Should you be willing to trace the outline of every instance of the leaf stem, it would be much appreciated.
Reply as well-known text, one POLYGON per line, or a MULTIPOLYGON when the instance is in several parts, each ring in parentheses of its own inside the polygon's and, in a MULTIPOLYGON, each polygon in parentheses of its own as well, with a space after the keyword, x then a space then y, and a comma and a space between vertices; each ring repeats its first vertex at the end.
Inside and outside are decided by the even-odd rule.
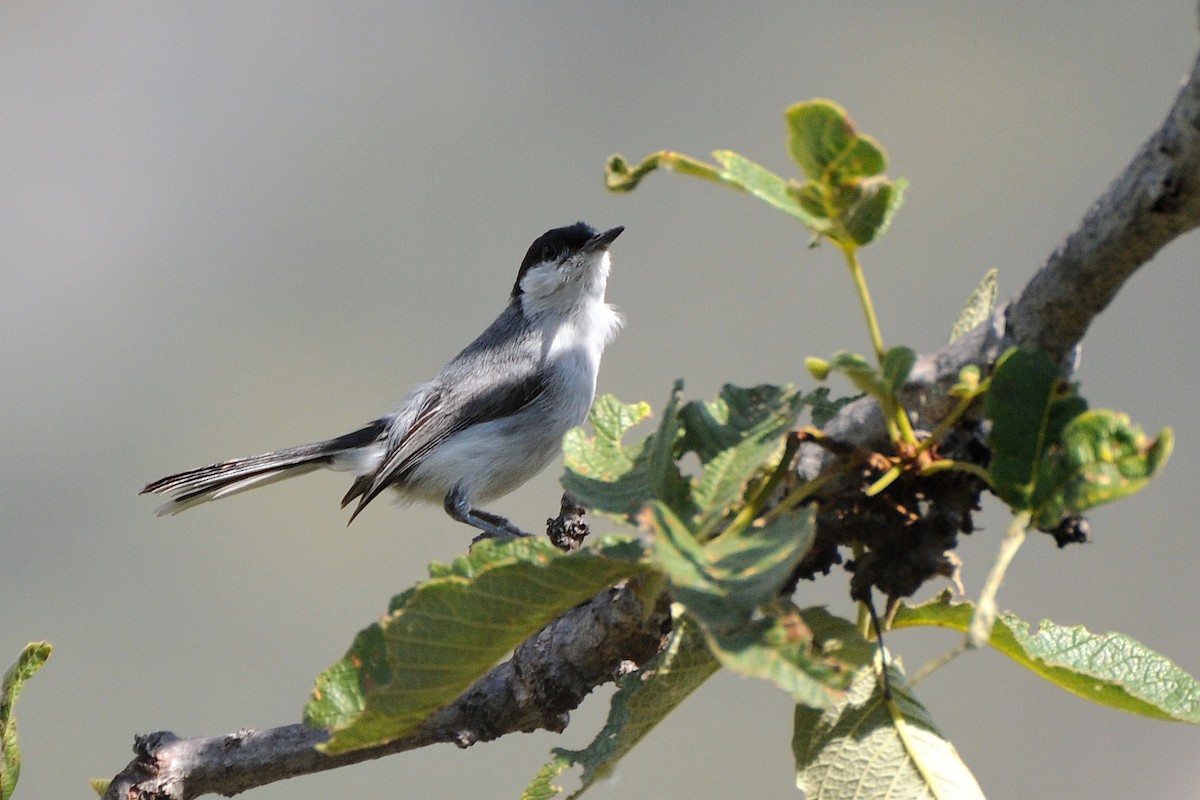
MULTIPOLYGON (((863 639, 869 640, 872 632, 871 627, 871 613, 866 602, 861 600, 857 602, 857 609, 856 628, 863 639)), ((860 561, 865 553, 865 548, 860 542, 856 541, 851 544, 852 556, 856 563, 860 561)))
POLYGON ((866 320, 872 344, 879 364, 883 365, 885 350, 881 332, 862 268, 857 256, 857 245, 838 242, 844 256, 857 292, 866 320))
POLYGON ((969 649, 965 641, 961 641, 950 649, 930 661, 914 672, 905 685, 905 689, 911 689, 934 672, 949 663, 969 649))
POLYGON ((994 489, 990 473, 979 465, 969 462, 947 459, 939 459, 929 463, 918 473, 923 477, 943 471, 955 470, 968 473, 980 479, 990 488, 994 489))
POLYGON ((803 484, 784 497, 782 501, 764 516, 764 521, 769 523, 777 519, 784 514, 789 512, 811 497, 840 472, 837 471, 833 471, 821 475, 803 484))
POLYGON ((1026 538, 1026 534, 1031 518, 1031 513, 1027 509, 1015 515, 1006 532, 996 559, 984 585, 969 627, 965 643, 968 648, 977 648, 989 640, 997 616, 996 597, 1007 568, 1026 538))

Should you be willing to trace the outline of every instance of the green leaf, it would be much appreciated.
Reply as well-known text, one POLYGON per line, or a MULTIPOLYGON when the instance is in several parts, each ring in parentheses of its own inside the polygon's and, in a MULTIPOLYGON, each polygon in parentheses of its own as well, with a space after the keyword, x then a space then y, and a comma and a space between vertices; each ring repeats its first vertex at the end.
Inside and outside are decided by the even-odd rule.
MULTIPOLYGON (((832 372, 839 372, 845 375, 859 391, 878 397, 881 389, 879 371, 862 356, 844 351, 839 351, 834 355, 833 359, 826 363, 825 374, 832 372)), ((809 361, 816 361, 819 359, 809 359, 809 361)), ((810 372, 814 369, 810 364, 810 372)), ((814 377, 818 376, 814 371, 814 377)))
POLYGON ((778 597, 813 540, 815 511, 810 507, 760 526, 722 535, 701 545, 691 529, 662 503, 648 505, 641 523, 653 533, 653 559, 670 583, 672 597, 692 615, 704 631, 710 647, 724 665, 747 675, 771 680, 801 702, 824 706, 833 700, 850 675, 844 659, 854 650, 846 644, 858 635, 851 624, 836 628, 822 609, 801 612, 778 597), (827 636, 816 637, 809 613, 826 622, 827 636), (827 649, 823 643, 827 637, 836 642, 827 649))
POLYGON ((1060 438, 1061 431, 1071 419, 1086 410, 1086 402, 1074 394, 1051 358, 1038 347, 1026 345, 1009 351, 997 362, 986 399, 985 414, 993 423, 987 440, 993 454, 989 470, 997 495, 1012 507, 1019 510, 1030 509, 1037 478, 1050 446, 1060 438))
MULTIPOLYGON (((543 768, 534 784, 549 770, 556 769, 555 776, 572 763, 584 766, 581 787, 570 797, 577 798, 598 780, 610 774, 618 762, 660 722, 720 668, 719 663, 707 648, 704 638, 694 623, 682 616, 675 619, 670 641, 664 649, 637 671, 624 677, 612 699, 606 725, 584 750, 554 749, 554 759, 543 768)), ((533 800, 546 800, 554 795, 531 795, 528 788, 525 795, 533 800)))
MULTIPOLYGON (((1093 634, 1081 626, 1066 627, 1044 620, 1036 630, 1012 613, 998 615, 988 644, 1051 683, 1090 701, 1140 716, 1200 724, 1200 682, 1165 657, 1120 633, 1093 634)), ((938 626, 966 632, 974 612, 973 603, 952 601, 950 592, 946 591, 937 598, 916 606, 901 605, 892 627, 938 626)))
POLYGON ((886 170, 886 156, 873 138, 859 133, 842 106, 828 100, 818 99, 793 105, 784 113, 789 129, 788 148, 793 158, 812 182, 831 184, 851 179, 875 176, 886 170))
POLYGON ((869 243, 884 234, 903 199, 905 181, 891 181, 883 175, 887 165, 885 152, 874 139, 858 131, 842 107, 828 100, 815 100, 791 106, 786 112, 789 151, 809 180, 805 183, 785 179, 732 150, 716 150, 712 155, 720 167, 668 149, 653 153, 632 167, 621 154, 612 155, 606 164, 606 185, 611 191, 624 192, 633 190, 647 174, 657 169, 668 169, 739 189, 794 217, 818 236, 829 237, 845 249, 869 243))
POLYGON ((815 233, 823 233, 829 229, 829 221, 812 214, 808 208, 800 204, 793 197, 787 181, 758 164, 733 151, 719 150, 713 153, 714 159, 721 163, 719 167, 680 153, 665 150, 653 153, 634 166, 630 166, 624 157, 618 154, 610 156, 606 164, 606 186, 611 192, 631 192, 647 174, 661 168, 700 178, 731 187, 747 193, 795 218, 815 233))
POLYGON ((805 404, 810 405, 810 412, 811 424, 818 428, 824 427, 842 408, 862 396, 861 395, 838 398, 833 400, 829 399, 830 390, 826 387, 818 387, 804 396, 805 404))
POLYGON ((890 348, 884 355, 881 379, 882 388, 893 397, 905 383, 916 361, 916 354, 912 349, 902 346, 890 348))
POLYGON ((515 646, 563 612, 618 581, 647 571, 640 543, 629 539, 610 539, 566 556, 547 542, 531 538, 500 544, 485 542, 449 566, 430 570, 436 576, 395 598, 385 618, 360 632, 344 658, 322 673, 304 715, 306 724, 329 729, 333 735, 321 748, 331 754, 389 742, 414 730, 431 714, 455 699, 515 646))
POLYGON ((710 403, 690 402, 681 409, 679 416, 685 431, 681 444, 684 450, 695 452, 702 463, 703 471, 693 493, 699 511, 698 524, 701 529, 719 519, 730 505, 742 497, 747 484, 772 458, 780 449, 784 435, 795 426, 805 399, 790 387, 767 385, 743 388, 726 384, 715 402, 710 403))
POLYGON ((892 701, 884 701, 873 668, 861 668, 850 689, 838 703, 822 711, 798 705, 795 712, 792 747, 796 765, 797 785, 808 797, 835 800, 857 798, 936 798, 948 800, 983 799, 982 791, 950 742, 939 732, 925 708, 912 695, 900 688, 903 677, 898 669, 891 669, 892 701))
POLYGON ((1140 428, 1131 424, 1128 416, 1107 410, 1091 410, 1075 416, 1061 431, 1061 446, 1054 447, 1042 463, 1031 502, 1034 509, 1033 524, 1040 527, 1052 527, 1068 514, 1078 514, 1092 507, 1117 500, 1140 490, 1165 466, 1173 447, 1173 433, 1167 428, 1153 441, 1148 440, 1140 428))
POLYGON ((977 287, 973 290, 954 325, 950 334, 949 343, 953 341, 989 318, 993 314, 998 290, 997 269, 991 269, 984 276, 977 287))
POLYGON ((573 764, 571 759, 561 755, 556 755, 540 769, 531 782, 522 793, 521 800, 551 800, 559 795, 563 791, 562 787, 554 783, 555 779, 573 764))
POLYGON ((785 434, 794 426, 806 400, 791 388, 767 385, 745 388, 726 385, 713 403, 680 402, 682 383, 676 383, 655 433, 639 444, 623 445, 622 437, 648 414, 648 406, 626 406, 610 398, 603 398, 594 405, 591 420, 597 435, 589 439, 581 429, 570 431, 564 441, 567 471, 563 479, 564 488, 583 504, 634 522, 638 511, 650 500, 658 500, 669 506, 675 515, 704 527, 717 524, 730 506, 741 499, 749 482, 770 466, 785 434), (695 479, 681 473, 678 461, 689 450, 700 458, 702 473, 695 479))
POLYGON ((813 231, 826 235, 844 248, 861 246, 876 240, 886 232, 895 213, 902 203, 906 182, 889 180, 884 174, 887 165, 885 153, 875 140, 859 132, 842 107, 828 100, 814 100, 791 106, 785 114, 789 128, 788 147, 793 158, 808 178, 808 183, 792 182, 786 187, 795 204, 826 225, 823 229, 813 231))
POLYGON ((993 454, 989 470, 997 494, 1014 509, 1031 511, 1034 526, 1051 529, 1066 515, 1081 513, 1089 508, 1124 497, 1143 488, 1163 467, 1173 447, 1173 436, 1169 428, 1152 441, 1124 415, 1105 410, 1088 411, 1086 401, 1077 396, 1048 355, 1036 347, 1026 346, 1008 351, 999 361, 992 377, 984 412, 993 424, 987 440, 993 454))
POLYGON ((874 650, 871 644, 862 639, 851 622, 831 615, 823 608, 814 607, 801 610, 788 602, 780 601, 764 608, 763 615, 737 628, 723 631, 706 631, 710 648, 724 666, 747 676, 769 680, 791 695, 794 701, 815 708, 824 708, 837 701, 858 668, 871 661, 874 650))
POLYGON ((711 402, 690 401, 680 410, 680 417, 684 424, 685 434, 682 444, 685 450, 695 452, 702 462, 707 462, 752 440, 778 438, 794 424, 804 401, 791 386, 761 385, 747 388, 726 384, 722 388, 718 398, 711 402))
POLYGON ((721 176, 723 181, 742 190, 797 219, 816 234, 830 229, 828 220, 812 212, 806 204, 797 201, 790 190, 788 181, 734 151, 719 150, 713 152, 713 156, 722 166, 721 176))
POLYGON ((811 216, 821 221, 829 229, 830 210, 826 203, 826 193, 822 185, 811 181, 803 183, 795 181, 789 181, 787 190, 795 202, 811 216))
POLYGON ((592 509, 624 518, 631 518, 652 495, 644 459, 644 442, 627 445, 622 441, 630 429, 650 416, 650 407, 647 403, 623 404, 609 394, 595 400, 588 419, 596 434, 590 438, 582 428, 571 429, 564 438, 565 473, 562 480, 564 488, 581 503, 592 509))
POLYGON ((29 643, 0 680, 0 800, 8 800, 12 795, 19 777, 20 769, 20 752, 17 736, 16 722, 13 712, 15 703, 24 682, 31 678, 45 663, 51 653, 51 645, 46 642, 29 643))
POLYGON ((697 510, 692 494, 691 482, 682 476, 676 460, 679 443, 684 434, 684 424, 680 417, 680 399, 683 383, 677 380, 674 385, 657 432, 647 440, 645 451, 647 455, 646 469, 653 498, 663 502, 677 514, 684 517, 691 517, 697 510))
POLYGON ((760 527, 752 526, 741 532, 722 535, 704 544, 698 542, 686 524, 661 503, 652 503, 644 520, 654 534, 652 550, 654 561, 671 583, 674 597, 685 605, 708 629, 722 630, 735 628, 747 622, 757 609, 775 598, 811 545, 815 530, 813 508, 783 516, 760 527))
POLYGON ((902 180, 892 181, 881 175, 857 183, 854 201, 849 203, 839 215, 839 227, 851 241, 860 246, 868 244, 883 236, 887 231, 896 212, 902 204, 906 182, 902 180))
POLYGON ((649 416, 649 406, 644 403, 632 406, 622 404, 608 396, 594 404, 590 417, 596 436, 589 439, 582 429, 572 429, 564 438, 566 472, 562 481, 565 490, 584 506, 634 522, 640 509, 651 499, 661 499, 679 514, 690 516, 695 510, 690 481, 683 477, 676 463, 679 441, 683 434, 679 413, 681 382, 677 381, 655 433, 640 443, 624 446, 621 441, 628 429, 649 416))

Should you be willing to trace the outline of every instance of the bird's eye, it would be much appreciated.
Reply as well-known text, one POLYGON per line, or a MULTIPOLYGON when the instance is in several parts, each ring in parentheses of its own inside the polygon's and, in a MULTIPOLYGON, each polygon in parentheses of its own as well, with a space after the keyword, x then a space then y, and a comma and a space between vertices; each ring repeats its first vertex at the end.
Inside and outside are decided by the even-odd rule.
POLYGON ((557 260, 559 253, 559 247, 553 243, 547 242, 542 245, 541 252, 541 261, 552 261, 557 260))

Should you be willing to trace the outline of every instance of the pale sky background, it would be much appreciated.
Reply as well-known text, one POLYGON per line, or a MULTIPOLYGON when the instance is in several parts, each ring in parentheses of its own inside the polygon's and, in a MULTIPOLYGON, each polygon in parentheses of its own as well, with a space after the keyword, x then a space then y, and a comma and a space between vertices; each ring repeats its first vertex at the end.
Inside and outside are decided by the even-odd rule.
MULTIPOLYGON (((613 151, 634 159, 664 147, 700 156, 728 147, 789 175, 781 111, 795 100, 833 97, 889 149, 893 173, 912 185, 889 235, 863 253, 886 341, 926 350, 941 346, 963 300, 987 268, 999 267, 1003 295, 1016 292, 1162 119, 1200 45, 1194 2, 1133 0, 1079 3, 357 3, 7 3, 0 6, 0 662, 6 666, 28 640, 50 639, 55 655, 21 697, 22 798, 90 797, 87 778, 113 776, 130 758, 133 735, 165 728, 188 737, 296 722, 315 679, 398 592, 465 549, 471 533, 435 509, 395 510, 379 502, 347 530, 343 476, 317 475, 160 520, 139 488, 165 473, 341 433, 378 416, 475 336, 502 307, 524 249, 543 230, 579 220, 628 228, 616 245, 609 296, 629 320, 601 367, 600 390, 661 406, 675 377, 686 379, 688 397, 711 397, 722 383, 804 382, 803 357, 869 347, 850 283, 833 249, 806 250, 807 232, 753 199, 681 176, 653 174, 632 196, 606 194, 600 168, 613 151)), ((1176 242, 1133 279, 1088 335, 1079 379, 1093 406, 1123 409, 1149 430, 1175 426, 1177 450, 1164 475, 1142 495, 1092 514, 1096 542, 1058 552, 1049 537, 1032 537, 1015 561, 999 600, 1026 618, 1125 632, 1200 674, 1195 573, 1200 560, 1195 504, 1200 445, 1195 356, 1200 238, 1176 242)), ((992 798, 1200 797, 1200 729, 1125 716, 1058 691, 991 651, 959 659, 917 691, 992 798)), ((792 798, 789 700, 770 685, 719 674, 588 795, 593 798, 792 798)), ((462 752, 447 745, 253 791, 247 798, 516 797, 555 746, 583 747, 600 726, 611 690, 600 690, 561 734, 518 735, 462 752)), ((558 465, 493 508, 532 528, 556 509, 558 465)), ((969 593, 977 595, 1006 520, 993 504, 961 551, 969 593)), ((956 640, 947 631, 893 633, 889 643, 911 670, 956 640)), ((845 573, 800 588, 797 601, 851 614, 845 573)))

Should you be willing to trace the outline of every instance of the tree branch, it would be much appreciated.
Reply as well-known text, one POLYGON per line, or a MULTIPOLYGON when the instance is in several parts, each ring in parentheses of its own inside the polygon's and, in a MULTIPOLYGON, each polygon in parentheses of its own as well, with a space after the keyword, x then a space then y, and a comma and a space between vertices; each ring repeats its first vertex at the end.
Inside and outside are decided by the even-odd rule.
POLYGON ((1086 214, 1078 230, 1071 234, 1033 277, 1011 309, 1008 320, 1010 334, 1017 343, 1035 342, 1056 356, 1062 357, 1081 340, 1092 320, 1107 306, 1125 281, 1166 244, 1200 224, 1200 62, 1198 58, 1161 127, 1148 140, 1137 155, 1086 214))
POLYGON ((604 591, 558 618, 518 647, 511 659, 488 672, 459 698, 429 719, 415 733, 381 746, 328 756, 315 748, 329 737, 326 731, 297 724, 262 730, 244 730, 224 736, 182 739, 165 730, 135 738, 135 759, 112 781, 104 795, 106 800, 185 800, 212 793, 231 795, 279 780, 357 763, 442 742, 451 742, 462 748, 514 732, 529 732, 541 728, 559 732, 566 728, 570 713, 592 689, 631 670, 656 653, 670 624, 667 608, 646 609, 633 581, 604 591))

